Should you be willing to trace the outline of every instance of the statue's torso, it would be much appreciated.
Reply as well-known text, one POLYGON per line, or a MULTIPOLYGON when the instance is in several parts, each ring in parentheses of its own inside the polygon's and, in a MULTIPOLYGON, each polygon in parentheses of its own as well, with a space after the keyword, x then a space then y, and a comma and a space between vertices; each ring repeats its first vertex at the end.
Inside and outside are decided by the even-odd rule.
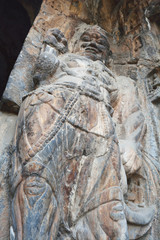
MULTIPOLYGON (((109 93, 105 87, 112 77, 103 69, 104 65, 99 62, 95 63, 87 59, 85 63, 83 59, 71 59, 63 61, 65 65, 73 64, 71 70, 70 75, 65 71, 56 73, 52 84, 40 87, 26 96, 21 107, 15 141, 18 147, 16 151, 15 167, 14 172, 19 168, 23 168, 31 174, 33 173, 40 174, 49 181, 52 186, 54 178, 50 178, 48 173, 43 173, 46 171, 53 173, 57 170, 58 175, 62 177, 65 166, 72 169, 74 163, 75 165, 75 175, 69 174, 67 178, 76 178, 77 170, 83 156, 85 156, 84 169, 86 164, 92 165, 97 165, 101 172, 104 167, 106 168, 106 174, 110 174, 115 167, 118 174, 119 162, 116 160, 113 168, 112 161, 107 162, 113 151, 117 147, 114 132, 114 126, 110 114, 110 97, 109 93), (45 170, 42 170, 42 165, 45 166, 45 170), (110 170, 108 173, 107 169, 107 165, 110 170), (41 164, 40 168, 38 164, 41 164)), ((103 184, 108 186, 117 185, 118 181, 115 173, 113 173, 113 181, 112 183, 107 176, 103 184)), ((92 189, 96 183, 98 177, 92 176, 93 180, 92 189)), ((86 176, 90 174, 88 168, 86 176)), ((64 65, 59 68, 63 68, 64 65)))
MULTIPOLYGON (((22 141, 24 143, 18 143, 17 145, 25 146, 25 148, 20 148, 20 152, 25 151, 26 160, 27 159, 36 154, 47 139, 51 138, 50 133, 54 130, 56 135, 56 127, 60 128, 63 125, 61 121, 70 121, 74 126, 78 126, 88 132, 93 132, 102 136, 106 135, 108 131, 105 128, 106 124, 101 124, 99 123, 107 120, 101 115, 109 114, 112 109, 110 105, 110 94, 106 88, 113 83, 114 85, 114 78, 106 72, 106 68, 100 61, 94 62, 84 57, 83 57, 72 54, 67 54, 62 56, 60 60, 61 62, 60 66, 56 73, 51 80, 51 84, 43 86, 30 93, 25 97, 20 111, 19 122, 18 121, 19 129, 24 129, 16 132, 18 141, 22 141)), ((25 159, 23 156, 23 162, 25 159)), ((24 153, 20 155, 24 155, 24 153)))

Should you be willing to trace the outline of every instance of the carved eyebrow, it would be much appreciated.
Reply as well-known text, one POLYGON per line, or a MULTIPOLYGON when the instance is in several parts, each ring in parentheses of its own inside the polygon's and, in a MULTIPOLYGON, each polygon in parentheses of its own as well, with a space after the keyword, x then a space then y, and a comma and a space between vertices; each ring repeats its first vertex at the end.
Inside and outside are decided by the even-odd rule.
POLYGON ((86 32, 84 32, 81 36, 81 37, 85 36, 89 36, 90 35, 86 32))

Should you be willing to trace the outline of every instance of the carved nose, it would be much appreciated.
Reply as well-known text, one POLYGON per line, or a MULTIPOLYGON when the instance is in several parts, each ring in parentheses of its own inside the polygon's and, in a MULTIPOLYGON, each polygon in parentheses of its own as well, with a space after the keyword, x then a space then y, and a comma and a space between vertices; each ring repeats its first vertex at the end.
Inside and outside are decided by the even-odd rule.
POLYGON ((95 41, 93 41, 89 43, 88 46, 95 47, 97 47, 97 45, 95 41))

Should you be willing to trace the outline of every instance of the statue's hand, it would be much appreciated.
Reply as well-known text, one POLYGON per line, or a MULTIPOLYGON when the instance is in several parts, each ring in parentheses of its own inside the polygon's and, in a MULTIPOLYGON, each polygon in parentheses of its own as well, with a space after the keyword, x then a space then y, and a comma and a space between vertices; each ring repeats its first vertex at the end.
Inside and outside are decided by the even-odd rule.
POLYGON ((44 44, 45 42, 48 46, 49 45, 57 50, 61 53, 63 53, 67 52, 68 48, 68 45, 67 40, 62 32, 58 29, 54 28, 55 29, 50 29, 48 30, 44 39, 44 44))
POLYGON ((45 49, 42 50, 38 58, 37 59, 34 70, 33 80, 35 85, 38 85, 39 83, 52 77, 52 76, 56 71, 59 65, 59 61, 57 55, 56 50, 48 45, 47 45, 45 49))
POLYGON ((139 170, 142 164, 142 160, 141 151, 140 151, 138 143, 135 142, 131 140, 120 140, 119 142, 121 157, 124 168, 127 175, 131 175, 132 174, 139 170))

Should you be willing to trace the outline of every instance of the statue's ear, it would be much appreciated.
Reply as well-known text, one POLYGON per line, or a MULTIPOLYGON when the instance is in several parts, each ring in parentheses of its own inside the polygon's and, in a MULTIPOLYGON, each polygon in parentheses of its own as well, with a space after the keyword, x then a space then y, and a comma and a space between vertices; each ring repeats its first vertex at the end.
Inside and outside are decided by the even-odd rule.
POLYGON ((112 54, 112 51, 108 49, 108 53, 105 60, 105 65, 108 65, 110 63, 112 54))

